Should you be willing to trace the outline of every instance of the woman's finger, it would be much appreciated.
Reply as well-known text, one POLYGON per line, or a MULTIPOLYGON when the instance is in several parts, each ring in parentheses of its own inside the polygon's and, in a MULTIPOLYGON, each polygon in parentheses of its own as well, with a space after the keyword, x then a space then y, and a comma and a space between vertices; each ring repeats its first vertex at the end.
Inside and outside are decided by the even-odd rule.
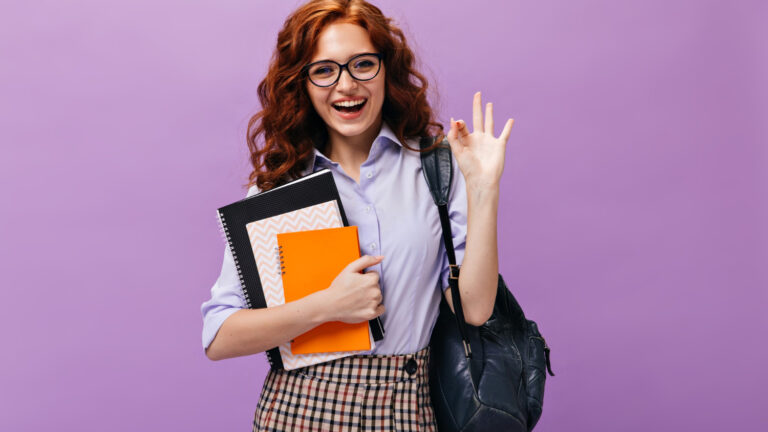
POLYGON ((481 92, 476 92, 474 96, 473 105, 473 132, 483 132, 483 118, 482 113, 481 92))
POLYGON ((500 139, 506 143, 510 135, 514 121, 515 120, 510 118, 506 123, 504 128, 501 133, 500 138, 500 139))
POLYGON ((450 127, 449 131, 447 135, 449 142, 454 141, 458 139, 458 129, 456 123, 452 117, 450 120, 450 127))
POLYGON ((447 136, 452 152, 456 155, 460 154, 461 150, 461 144, 459 143, 458 132, 458 122, 455 122, 453 118, 451 118, 451 127, 447 136))
POLYGON ((486 103, 485 122, 485 126, 484 131, 492 136, 493 136, 494 124, 493 118, 492 103, 486 103))
POLYGON ((462 120, 459 120, 455 123, 457 123, 457 131, 458 137, 461 139, 471 134, 468 130, 466 123, 462 120))

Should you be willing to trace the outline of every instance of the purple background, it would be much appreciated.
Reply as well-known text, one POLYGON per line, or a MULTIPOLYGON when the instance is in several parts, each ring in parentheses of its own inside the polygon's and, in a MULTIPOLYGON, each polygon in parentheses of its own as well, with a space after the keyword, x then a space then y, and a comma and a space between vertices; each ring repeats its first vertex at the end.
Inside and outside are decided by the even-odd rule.
MULTIPOLYGON (((471 120, 471 96, 478 89, 495 105, 497 129, 508 116, 516 119, 507 154, 499 219, 501 269, 530 318, 537 320, 551 347, 555 377, 549 379, 540 431, 680 431, 766 431, 768 265, 767 90, 766 8, 757 1, 486 1, 458 2, 399 0, 378 4, 401 24, 441 96, 437 107, 445 123, 450 116, 471 120)), ((244 197, 248 167, 244 135, 248 117, 258 109, 256 86, 265 73, 279 27, 296 2, 254 1, 201 2, 144 0, 114 4, 98 1, 10 1, 0 10, 0 184, 3 202, 0 235, 3 286, 0 373, 0 430, 222 431, 249 430, 266 369, 264 355, 210 362, 202 351, 200 306, 220 271, 224 246, 215 222, 215 208, 244 197)))

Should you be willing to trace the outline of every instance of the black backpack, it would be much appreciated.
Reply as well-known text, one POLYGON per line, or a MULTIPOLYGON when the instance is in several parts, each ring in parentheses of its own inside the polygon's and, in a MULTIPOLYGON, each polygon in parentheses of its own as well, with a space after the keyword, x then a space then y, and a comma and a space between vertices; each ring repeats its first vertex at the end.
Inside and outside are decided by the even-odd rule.
MULTIPOLYGON (((447 206, 452 176, 452 153, 445 139, 436 149, 421 154, 423 172, 434 200, 439 209, 445 247, 451 267, 450 284, 455 316, 442 295, 439 315, 431 336, 430 375, 431 396, 439 431, 495 431, 516 432, 531 431, 541 416, 546 372, 553 376, 549 359, 549 349, 535 322, 526 318, 520 306, 499 274, 497 293, 493 313, 487 322, 478 327, 467 324, 464 318, 458 286, 459 268, 456 264, 447 206)), ((423 138, 420 143, 422 150, 434 143, 434 138, 423 138)))

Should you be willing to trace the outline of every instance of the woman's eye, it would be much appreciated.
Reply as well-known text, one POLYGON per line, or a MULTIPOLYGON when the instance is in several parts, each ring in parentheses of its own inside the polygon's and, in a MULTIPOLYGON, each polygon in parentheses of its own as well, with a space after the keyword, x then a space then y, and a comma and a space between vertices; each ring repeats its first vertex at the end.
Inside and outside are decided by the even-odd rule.
POLYGON ((312 69, 311 74, 316 76, 329 75, 333 72, 332 68, 328 66, 322 66, 312 69))
POLYGON ((353 66, 357 69, 364 69, 369 68, 374 66, 373 62, 369 60, 362 60, 358 62, 353 66))

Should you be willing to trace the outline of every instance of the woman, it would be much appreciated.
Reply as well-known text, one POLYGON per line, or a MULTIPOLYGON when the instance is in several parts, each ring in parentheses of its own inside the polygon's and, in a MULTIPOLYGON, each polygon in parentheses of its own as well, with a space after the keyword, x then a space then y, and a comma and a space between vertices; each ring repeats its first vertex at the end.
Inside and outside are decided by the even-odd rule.
MULTIPOLYGON (((248 140, 253 168, 248 196, 323 168, 331 169, 351 226, 358 226, 362 257, 348 265, 328 288, 294 302, 268 309, 245 309, 232 256, 226 249, 224 265, 209 300, 202 305, 204 319, 203 342, 208 357, 215 360, 258 353, 279 345, 326 321, 361 322, 381 316, 386 333, 370 355, 357 355, 291 371, 269 370, 254 417, 254 430, 436 430, 428 383, 429 338, 437 316, 441 292, 453 309, 448 284, 448 271, 438 214, 421 171, 417 137, 443 134, 426 99, 427 81, 413 66, 414 58, 401 31, 375 7, 361 0, 322 0, 301 5, 285 22, 267 75, 258 88, 263 109, 250 122, 248 140)), ((513 122, 508 120, 499 138, 493 136, 492 105, 487 104, 484 121, 479 92, 473 101, 473 132, 461 121, 452 121, 447 137, 454 155, 454 178, 449 208, 457 259, 462 265, 459 280, 467 323, 481 325, 490 316, 495 298, 498 269, 496 232, 500 177, 503 169, 505 147, 513 122)))

